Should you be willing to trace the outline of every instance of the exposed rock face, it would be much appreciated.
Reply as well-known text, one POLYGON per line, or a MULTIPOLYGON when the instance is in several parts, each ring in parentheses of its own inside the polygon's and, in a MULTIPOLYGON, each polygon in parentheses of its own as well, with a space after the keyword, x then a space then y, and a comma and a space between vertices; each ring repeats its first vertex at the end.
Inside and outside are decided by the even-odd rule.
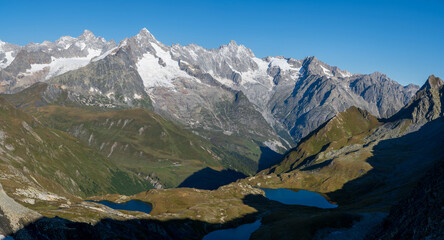
POLYGON ((444 106, 443 104, 444 100, 443 91, 444 81, 437 77, 430 75, 426 82, 417 93, 407 106, 406 106, 393 117, 393 119, 403 119, 407 118, 411 119, 413 123, 418 124, 423 124, 427 122, 435 119, 439 117, 443 116, 444 111, 444 106))
POLYGON ((59 102, 60 98, 84 105, 112 108, 129 107, 141 107, 151 109, 169 119, 193 129, 198 134, 227 149, 230 155, 237 159, 242 158, 241 165, 239 161, 230 163, 230 167, 250 173, 254 173, 257 169, 258 162, 261 155, 260 147, 268 146, 277 151, 282 151, 291 144, 283 145, 280 141, 279 137, 257 109, 255 105, 250 102, 243 92, 232 89, 221 84, 209 74, 203 72, 198 68, 184 61, 173 60, 167 51, 168 47, 158 42, 147 30, 143 30, 133 38, 126 39, 120 43, 119 47, 101 58, 96 58, 90 64, 77 70, 68 72, 46 81, 49 85, 45 91, 43 98, 51 102, 59 102), (239 154, 239 141, 245 145, 249 145, 239 154), (249 155, 245 158, 242 154, 249 155))
POLYGON ((419 88, 418 86, 411 84, 406 86, 402 86, 396 82, 390 79, 385 75, 377 72, 367 75, 359 75, 349 80, 349 85, 353 92, 357 94, 377 109, 377 112, 371 111, 374 115, 383 118, 387 118, 398 112, 398 110, 406 105, 411 99, 419 88))
POLYGON ((144 90, 143 82, 136 70, 131 67, 131 61, 126 53, 122 51, 117 51, 114 55, 110 55, 99 61, 96 61, 76 71, 71 71, 53 78, 49 82, 51 88, 44 93, 49 99, 54 99, 58 97, 57 90, 51 89, 55 87, 62 91, 67 89, 68 97, 71 101, 80 103, 84 105, 89 105, 108 106, 113 107, 122 105, 125 106, 135 106, 151 108, 151 101, 148 95, 144 90))
POLYGON ((242 91, 259 110, 271 125, 279 132, 284 129, 290 133, 294 140, 298 141, 321 124, 339 112, 353 106, 360 107, 369 111, 377 117, 389 117, 395 113, 408 102, 419 87, 412 85, 404 87, 389 79, 385 75, 378 73, 367 75, 349 73, 321 62, 314 57, 310 57, 303 60, 289 59, 281 57, 269 57, 262 59, 255 57, 251 50, 232 42, 217 49, 208 50, 193 44, 187 46, 173 45, 171 51, 173 57, 198 66, 202 71, 210 74, 222 84, 231 88, 242 91))
POLYGON ((352 106, 356 106, 366 110, 378 117, 389 117, 406 104, 417 90, 417 86, 411 85, 404 87, 389 79, 384 74, 374 73, 369 75, 353 74, 328 65, 312 57, 301 60, 279 57, 257 58, 250 49, 233 41, 216 49, 206 49, 194 44, 183 46, 177 44, 170 47, 160 43, 147 29, 142 29, 136 36, 123 40, 118 47, 119 51, 124 51, 128 56, 125 61, 139 73, 146 91, 154 101, 154 108, 162 114, 192 127, 217 128, 230 132, 235 132, 243 128, 220 120, 218 105, 226 100, 229 95, 234 96, 230 91, 241 91, 252 105, 253 112, 258 112, 263 117, 254 117, 258 119, 263 118, 282 139, 282 143, 288 145, 294 140, 296 142, 336 114, 352 106), (209 118, 203 120, 201 110, 208 111, 209 118), (172 103, 171 99, 178 100, 172 103))
POLYGON ((378 73, 374 73, 369 75, 351 74, 339 70, 338 68, 329 66, 312 57, 302 61, 302 74, 295 83, 280 88, 279 84, 269 104, 274 117, 287 129, 296 141, 298 141, 326 121, 338 113, 344 111, 352 106, 358 107, 368 111, 375 116, 384 118, 389 117, 395 113, 407 103, 416 91, 416 86, 411 86, 404 87, 386 77, 385 75, 378 73))
POLYGON ((3 189, 2 185, 0 183, 0 235, 6 236, 21 229, 26 225, 36 220, 42 216, 40 214, 21 205, 7 195, 3 189))
POLYGON ((155 39, 146 29, 142 29, 136 36, 122 41, 119 46, 121 50, 128 53, 143 81, 146 90, 152 99, 155 110, 165 116, 186 125, 196 128, 210 129, 225 132, 260 136, 264 139, 271 138, 278 139, 273 130, 263 119, 254 106, 241 92, 225 87, 198 66, 186 61, 174 58, 172 47, 166 46, 155 39))

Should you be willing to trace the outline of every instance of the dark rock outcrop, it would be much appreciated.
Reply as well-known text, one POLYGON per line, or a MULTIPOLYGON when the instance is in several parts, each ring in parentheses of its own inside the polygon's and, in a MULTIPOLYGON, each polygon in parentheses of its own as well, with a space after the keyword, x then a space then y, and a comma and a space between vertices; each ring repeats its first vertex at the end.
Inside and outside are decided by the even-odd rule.
POLYGON ((389 215, 380 226, 376 229, 374 233, 370 234, 366 239, 413 239, 444 239, 444 214, 443 210, 444 204, 444 158, 433 167, 417 185, 407 198, 406 198, 392 208, 389 215))

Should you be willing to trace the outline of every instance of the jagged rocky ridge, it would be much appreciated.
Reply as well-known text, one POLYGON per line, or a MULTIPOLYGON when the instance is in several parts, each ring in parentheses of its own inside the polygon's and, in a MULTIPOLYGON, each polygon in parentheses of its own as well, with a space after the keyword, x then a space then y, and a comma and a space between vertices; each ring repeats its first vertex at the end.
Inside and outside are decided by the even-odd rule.
MULTIPOLYGON (((287 165, 281 164, 239 183, 234 186, 250 186, 297 187, 331 193, 331 197, 342 205, 361 211, 368 209, 386 210, 407 193, 423 174, 442 158, 443 152, 442 144, 443 126, 442 115, 443 81, 431 75, 426 83, 406 106, 395 115, 389 104, 384 108, 373 108, 371 103, 359 108, 353 107, 336 115, 300 141, 299 145, 287 155, 287 165), (385 114, 392 117, 385 120, 377 119, 385 114)), ((83 68, 49 80, 50 87, 43 97, 56 97, 66 93, 73 102, 104 107, 137 106, 134 102, 135 95, 116 84, 134 63, 133 56, 139 54, 124 46, 101 59, 99 64, 90 64, 83 68), (96 81, 102 68, 105 73, 114 68, 114 64, 118 64, 117 73, 96 81), (104 90, 91 90, 97 83, 104 90)), ((179 69, 211 86, 217 86, 231 93, 262 116, 266 124, 271 122, 244 90, 236 90, 234 85, 228 82, 222 83, 220 79, 233 76, 232 82, 243 82, 242 74, 233 73, 216 77, 197 68, 185 60, 178 60, 179 69)), ((320 75, 328 73, 320 62, 319 69, 312 69, 313 73, 300 78, 320 85, 317 89, 325 92, 321 95, 333 94, 342 83, 333 80, 340 77, 352 78, 348 72, 336 72, 334 68, 327 77, 320 75), (333 81, 333 87, 324 89, 328 81, 333 81)), ((413 216, 423 217, 419 211, 403 215, 394 208, 386 233, 389 237, 404 231, 407 227, 397 221, 399 216, 409 219, 413 216)), ((348 82, 345 86, 352 86, 356 92, 361 92, 360 98, 380 101, 373 92, 380 91, 373 84, 365 85, 359 77, 355 83, 348 82)), ((421 192, 424 188, 420 187, 412 195, 413 199, 403 202, 400 206, 417 206, 424 202, 415 199, 426 193, 426 205, 436 208, 435 198, 440 196, 427 191, 421 192)), ((147 97, 157 96, 147 89, 138 69, 126 75, 132 89, 139 87, 141 81, 147 97)), ((183 195, 192 196, 203 196, 208 193, 198 190, 180 190, 174 191, 152 191, 151 198, 160 192, 167 194, 166 199, 183 195)), ((430 235, 430 226, 418 225, 408 225, 409 230, 418 236, 430 235)), ((43 219, 35 229, 29 227, 30 234, 39 232, 39 227, 45 229, 53 220, 43 219)), ((14 146, 9 137, 7 142, 1 142, 4 152, 9 153, 14 146)), ((61 232, 76 225, 60 219, 54 219, 60 222, 61 232)), ((7 173, 19 178, 27 169, 19 167, 7 173)), ((155 86, 148 89, 162 89, 165 93, 174 92, 169 85, 155 86)), ((188 81, 182 80, 183 88, 181 94, 191 89, 188 81)), ((373 79, 384 82, 385 76, 373 73, 373 79)), ((413 92, 416 88, 412 86, 405 87, 399 86, 405 92, 413 92)), ((167 62, 157 56, 157 64, 167 67, 167 62)), ((22 198, 22 204, 29 204, 30 199, 22 198)), ((325 102, 334 104, 334 100, 327 97, 325 102)), ((309 103, 312 98, 296 97, 294 99, 306 99, 309 103)), ((186 206, 188 211, 199 211, 192 207, 186 206)), ((28 127, 23 126, 17 129, 30 131, 28 127)), ((164 112, 165 116, 176 117, 169 112, 164 112)), ((197 204, 202 198, 195 198, 193 204, 197 204)), ((177 92, 177 79, 172 82, 177 92)), ((58 213, 64 212, 63 207, 58 207, 58 213)), ((440 189, 438 184, 429 189, 440 189)), ((428 213, 434 219, 441 217, 428 213)), ((398 86, 387 81, 388 86, 398 86)), ((279 77, 272 82, 280 83, 279 77)), ((9 193, 13 192, 8 182, 9 193)), ((309 62, 318 59, 304 59, 309 62)), ((31 129, 40 127, 37 123, 31 129)), ((425 189, 430 186, 426 180, 425 189)), ((81 206, 87 209, 93 205, 81 206)), ((193 231, 187 228, 179 231, 193 231)), ((174 217, 169 212, 165 216, 174 217)), ((163 230, 157 227, 154 232, 163 230)), ((402 97, 394 95, 395 100, 402 97)), ((264 229, 271 230, 267 224, 264 229)), ((227 131, 224 135, 234 134, 227 131)), ((42 136, 41 131, 36 130, 38 134, 42 136)), ((50 230, 53 234, 59 232, 50 230)))
POLYGON ((101 38, 96 38, 88 31, 78 38, 64 37, 53 43, 30 44, 20 52, 26 56, 16 57, 12 63, 0 73, 0 83, 4 85, 2 92, 15 91, 36 81, 44 81, 51 77, 65 72, 65 70, 39 76, 40 70, 30 75, 34 79, 11 77, 29 72, 31 64, 43 62, 47 63, 59 56, 56 52, 74 52, 85 55, 93 49, 98 56, 91 61, 107 61, 102 68, 87 66, 88 70, 74 71, 68 75, 48 81, 55 85, 61 85, 81 96, 82 102, 104 104, 104 98, 100 101, 87 101, 92 96, 99 96, 111 99, 104 105, 109 106, 123 104, 133 105, 134 100, 148 94, 153 102, 154 110, 164 116, 193 128, 220 131, 226 134, 256 135, 255 139, 275 150, 286 149, 336 114, 352 106, 356 106, 366 110, 377 117, 390 117, 408 102, 419 87, 412 85, 404 87, 380 73, 366 74, 353 74, 328 65, 313 57, 306 58, 302 60, 280 57, 257 58, 250 49, 233 41, 216 49, 206 49, 194 44, 185 46, 177 45, 167 46, 158 41, 148 30, 142 29, 136 36, 125 39, 115 48, 113 42, 106 42, 101 38), (104 71, 112 75, 100 82, 89 82, 93 78, 104 71), (232 106, 236 103, 236 97, 241 95, 246 97, 242 110, 232 106), (121 63, 109 65, 110 61, 121 63), (131 75, 128 79, 124 72, 131 75), (113 73, 114 68, 121 69, 113 73))

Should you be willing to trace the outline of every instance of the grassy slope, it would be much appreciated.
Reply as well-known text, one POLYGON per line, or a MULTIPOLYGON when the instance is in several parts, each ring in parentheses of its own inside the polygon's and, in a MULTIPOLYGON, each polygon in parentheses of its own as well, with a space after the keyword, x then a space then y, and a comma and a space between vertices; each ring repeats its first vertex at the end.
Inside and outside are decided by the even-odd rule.
POLYGON ((79 108, 51 105, 39 108, 35 116, 50 126, 67 132, 77 137, 114 161, 118 165, 131 170, 135 172, 158 177, 167 187, 173 187, 178 185, 187 177, 193 173, 207 166, 218 169, 222 169, 222 163, 212 151, 212 145, 188 131, 181 128, 150 111, 142 109, 135 109, 104 112, 98 113, 79 108))
POLYGON ((261 172, 254 177, 245 180, 250 184, 261 187, 280 188, 297 188, 321 192, 330 192, 339 189, 346 183, 361 176, 372 169, 372 166, 365 160, 373 156, 370 147, 363 147, 364 138, 370 135, 381 123, 367 112, 354 107, 352 107, 344 112, 340 113, 302 140, 300 144, 286 154, 282 162, 272 167, 261 172))
POLYGON ((118 165, 135 173, 157 179, 166 187, 173 187, 177 186, 190 175, 199 170, 208 167, 220 170, 226 167, 242 170, 248 173, 255 173, 249 169, 254 167, 242 163, 234 158, 240 158, 227 151, 217 147, 208 141, 146 109, 125 109, 121 110, 82 106, 66 100, 66 96, 62 94, 52 102, 46 99, 43 93, 46 89, 47 85, 43 83, 38 83, 16 94, 3 96, 16 105, 36 117, 45 125, 67 132, 78 138, 84 143, 97 150, 104 156, 110 158, 118 165))
MULTIPOLYGON (((250 124, 259 124, 255 132, 236 132, 230 135, 224 134, 222 130, 218 131, 213 131, 202 129, 193 129, 194 134, 176 124, 148 111, 140 109, 133 109, 132 115, 136 116, 139 111, 142 117, 147 115, 148 119, 137 118, 139 126, 145 119, 148 127, 152 126, 149 122, 154 122, 153 116, 160 120, 159 124, 170 132, 175 132, 174 136, 170 137, 167 142, 157 141, 158 146, 154 146, 147 150, 145 145, 152 144, 160 136, 152 135, 153 139, 143 139, 127 141, 127 137, 121 138, 126 135, 137 136, 139 128, 127 128, 127 133, 112 131, 104 128, 93 135, 98 139, 114 139, 118 137, 123 140, 122 144, 130 144, 138 141, 138 147, 129 150, 131 154, 135 151, 147 153, 146 157, 152 159, 163 159, 168 158, 172 160, 185 160, 189 162, 190 170, 177 168, 165 168, 165 163, 157 168, 147 168, 141 173, 153 175, 156 171, 163 172, 163 182, 169 187, 177 186, 185 177, 207 165, 220 171, 221 167, 233 169, 248 174, 255 174, 258 168, 258 160, 266 162, 260 146, 269 138, 265 137, 271 130, 266 127, 261 127, 265 124, 258 120, 253 115, 250 124), (182 140, 177 140, 176 136, 188 138, 193 144, 197 143, 203 147, 198 148, 195 144, 190 150, 195 152, 193 157, 186 153, 189 145, 182 140), (165 144, 169 144, 173 147, 167 150, 165 144), (196 134, 203 136, 199 138, 196 134)), ((89 114, 91 121, 96 121, 101 117, 105 116, 104 112, 116 112, 109 115, 111 121, 116 122, 125 120, 125 112, 120 112, 115 109, 110 109, 76 104, 67 99, 67 94, 62 92, 60 96, 53 100, 46 99, 43 93, 48 86, 44 83, 38 83, 14 95, 2 95, 16 106, 37 117, 44 123, 49 120, 49 126, 72 133, 71 129, 82 124, 89 127, 94 123, 87 123, 88 119, 70 121, 67 117, 74 119, 80 118, 82 114, 89 114), (94 113, 99 114, 93 118, 94 113)), ((236 99, 235 103, 223 102, 221 108, 223 113, 220 117, 229 123, 244 126, 248 122, 241 122, 242 118, 236 117, 236 111, 242 111, 247 117, 251 115, 250 109, 245 105, 245 98, 241 96, 236 99), (233 105, 241 110, 234 110, 229 107, 233 105)), ((112 144, 104 147, 101 151, 107 157, 112 144)), ((80 137, 86 144, 89 139, 89 134, 87 138, 74 134, 76 137, 80 137)), ((118 152, 109 156, 113 159, 117 158, 118 152)), ((101 144, 91 146, 97 149, 101 148, 101 144)), ((129 154, 125 153, 123 158, 127 158, 129 154)), ((142 165, 136 163, 136 168, 142 165)), ((83 129, 87 132, 92 129, 83 129)))
POLYGON ((301 143, 287 154, 281 163, 271 168, 270 172, 274 172, 278 174, 286 172, 309 165, 319 164, 328 159, 319 155, 320 152, 339 149, 346 146, 358 143, 362 143, 363 138, 369 135, 372 131, 375 128, 381 124, 376 118, 364 110, 361 110, 355 107, 352 107, 347 110, 339 114, 313 132, 301 141, 301 143))
POLYGON ((149 188, 148 183, 130 172, 121 169, 97 152, 81 143, 75 138, 59 130, 48 128, 30 116, 12 106, 4 99, 0 97, 0 118, 1 124, 0 128, 4 135, 1 146, 2 150, 0 154, 1 167, 5 174, 13 172, 15 177, 32 179, 29 181, 48 191, 53 191, 59 194, 73 194, 81 196, 88 196, 112 192, 124 194, 129 194, 149 188))
POLYGON ((244 173, 245 174, 250 174, 252 175, 256 173, 258 165, 258 162, 261 156, 260 144, 248 137, 237 135, 239 134, 233 134, 229 136, 220 132, 199 129, 194 130, 200 135, 205 136, 212 145, 217 146, 213 149, 218 155, 222 156, 225 162, 227 167, 231 168, 244 173))

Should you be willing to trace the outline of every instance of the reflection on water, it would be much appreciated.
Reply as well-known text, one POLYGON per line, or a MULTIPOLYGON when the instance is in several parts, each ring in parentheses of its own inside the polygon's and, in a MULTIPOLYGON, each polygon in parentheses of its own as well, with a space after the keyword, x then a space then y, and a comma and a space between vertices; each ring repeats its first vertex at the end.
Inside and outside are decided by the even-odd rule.
POLYGON ((271 200, 277 201, 284 204, 291 205, 299 205, 316 207, 321 208, 333 208, 337 207, 337 205, 329 203, 321 194, 314 192, 304 190, 300 190, 296 191, 280 188, 282 189, 262 189, 265 193, 266 197, 271 200))
POLYGON ((235 228, 226 229, 214 231, 206 235, 203 239, 204 240, 248 240, 253 232, 257 230, 260 226, 261 224, 260 219, 256 221, 256 222, 248 224, 244 224, 239 226, 235 228))

